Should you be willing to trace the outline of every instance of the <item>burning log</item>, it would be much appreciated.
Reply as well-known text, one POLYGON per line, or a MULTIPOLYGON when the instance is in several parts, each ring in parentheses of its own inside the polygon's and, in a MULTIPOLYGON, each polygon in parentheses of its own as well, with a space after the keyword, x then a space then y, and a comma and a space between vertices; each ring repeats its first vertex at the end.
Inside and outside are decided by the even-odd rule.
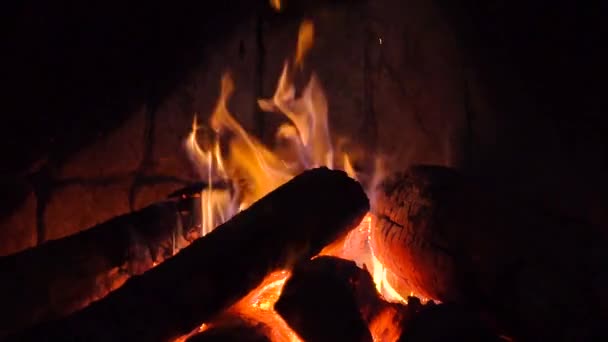
POLYGON ((593 235, 593 229, 583 223, 559 217, 537 210, 496 191, 489 191, 461 176, 452 169, 430 166, 416 166, 404 173, 397 174, 385 181, 378 190, 371 241, 374 253, 390 272, 388 278, 394 287, 403 294, 413 291, 445 302, 459 302, 485 310, 493 315, 507 331, 516 337, 535 340, 587 339, 604 330, 596 323, 606 321, 608 302, 605 292, 608 287, 608 259, 605 240, 593 235))
POLYGON ((172 255, 174 234, 180 222, 175 203, 171 202, 163 202, 114 219, 74 235, 57 240, 50 241, 38 247, 0 258, 0 274, 4 275, 0 287, 0 300, 4 308, 0 315, 0 337, 37 323, 65 316, 104 296, 109 292, 121 285, 130 276, 142 273, 166 257, 172 255))
POLYGON ((204 237, 195 241, 171 258, 140 276, 132 277, 119 289, 79 312, 59 321, 38 326, 15 338, 20 341, 47 340, 98 341, 168 341, 188 333, 201 324, 208 321, 259 285, 268 273, 314 256, 326 245, 357 225, 369 209, 369 202, 360 185, 342 172, 321 168, 307 171, 281 186, 204 237))
POLYGON ((378 296, 373 281, 368 273, 356 266, 354 262, 332 257, 323 256, 297 265, 292 272, 292 276, 288 279, 283 288, 281 296, 275 305, 275 309, 293 330, 306 341, 373 341, 372 336, 368 328, 368 323, 365 318, 369 319, 379 311, 382 301, 378 296))
POLYGON ((186 187, 174 191, 167 196, 169 198, 190 198, 198 195, 204 190, 212 188, 213 189, 229 190, 231 188, 231 184, 223 181, 219 181, 211 183, 207 182, 197 182, 186 187))

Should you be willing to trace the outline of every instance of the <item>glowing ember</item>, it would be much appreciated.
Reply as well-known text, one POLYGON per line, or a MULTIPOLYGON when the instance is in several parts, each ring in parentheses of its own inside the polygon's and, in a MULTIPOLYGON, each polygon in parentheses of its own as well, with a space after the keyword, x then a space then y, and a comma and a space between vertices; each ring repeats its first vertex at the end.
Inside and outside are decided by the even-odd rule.
POLYGON ((264 324, 270 328, 270 337, 273 342, 300 342, 301 340, 297 335, 274 310, 274 305, 279 298, 284 284, 291 273, 287 271, 276 271, 267 276, 260 286, 245 297, 232 307, 230 311, 236 312, 241 316, 254 319, 264 324))
POLYGON ((401 334, 401 328, 399 323, 402 319, 401 314, 395 307, 387 307, 373 319, 369 326, 370 331, 375 342, 381 342, 397 341, 401 334))
POLYGON ((374 255, 369 240, 372 221, 370 214, 367 214, 357 228, 350 232, 344 240, 336 242, 326 247, 319 255, 327 255, 355 261, 357 265, 368 270, 372 276, 378 292, 388 301, 407 304, 407 300, 398 294, 387 281, 386 276, 386 269, 377 259, 374 255))

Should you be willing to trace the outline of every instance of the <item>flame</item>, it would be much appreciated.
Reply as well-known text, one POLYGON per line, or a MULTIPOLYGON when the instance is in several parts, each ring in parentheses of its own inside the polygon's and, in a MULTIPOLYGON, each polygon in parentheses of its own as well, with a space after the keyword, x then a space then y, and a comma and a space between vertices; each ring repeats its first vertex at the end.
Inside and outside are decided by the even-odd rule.
POLYGON ((274 310, 274 305, 279 298, 284 284, 290 275, 290 271, 282 270, 273 272, 266 277, 260 286, 246 296, 233 306, 230 310, 237 312, 242 316, 254 319, 264 324, 270 328, 269 337, 273 342, 302 342, 300 338, 274 310))
POLYGON ((371 323, 369 325, 370 332, 373 338, 374 342, 382 342, 397 341, 401 335, 401 327, 399 323, 402 319, 401 314, 395 306, 388 306, 372 319, 371 323))
POLYGON ((314 40, 314 26, 312 22, 308 20, 306 20, 301 23, 299 30, 298 37, 298 42, 296 52, 295 62, 296 66, 302 66, 303 61, 305 57, 312 47, 314 40))
POLYGON ((314 27, 311 21, 304 21, 300 28, 295 62, 285 62, 273 98, 258 100, 259 107, 263 110, 284 115, 288 121, 281 126, 277 133, 277 138, 290 142, 287 157, 283 158, 277 153, 270 150, 254 137, 249 135, 229 111, 228 102, 234 91, 235 86, 230 74, 226 73, 222 76, 220 96, 209 121, 210 127, 215 133, 214 142, 205 148, 201 147, 197 138, 198 124, 195 116, 191 133, 187 139, 186 148, 189 156, 203 178, 211 185, 216 178, 231 182, 235 185, 236 195, 231 197, 239 203, 230 202, 230 198, 215 198, 215 191, 209 186, 207 198, 203 198, 203 217, 210 216, 203 225, 205 234, 241 209, 245 208, 268 193, 289 180, 304 169, 322 166, 333 168, 333 149, 329 130, 327 101, 322 87, 316 75, 312 74, 300 97, 296 97, 296 89, 292 80, 295 72, 293 65, 300 65, 313 44, 314 27), (227 151, 223 151, 219 143, 222 138, 229 138, 227 151), (217 214, 223 211, 223 215, 217 214))
POLYGON ((356 179, 356 173, 354 169, 350 160, 350 158, 347 153, 344 153, 343 158, 343 164, 344 170, 349 176, 350 177, 356 179))
MULTIPOLYGON (((202 128, 194 117, 191 132, 186 140, 185 146, 189 157, 202 178, 209 186, 201 192, 201 237, 237 213, 306 169, 322 166, 334 168, 334 151, 329 128, 327 99, 318 77, 313 72, 298 97, 293 79, 302 68, 304 59, 313 45, 314 27, 312 21, 304 21, 300 26, 296 51, 293 60, 285 62, 272 98, 258 100, 259 107, 264 111, 284 116, 285 121, 276 132, 276 139, 285 143, 282 150, 271 150, 246 131, 229 111, 228 103, 236 87, 229 72, 222 76, 219 99, 209 119, 208 130, 211 134, 199 135, 202 128), (219 181, 230 184, 230 189, 213 187, 219 181)), ((290 342, 301 341, 273 309, 290 271, 284 270, 271 273, 261 285, 232 307, 230 311, 264 323, 271 328, 270 337, 274 342, 290 342)), ((386 282, 386 270, 373 254, 369 240, 372 221, 368 214, 358 227, 348 234, 345 239, 335 242, 324 249, 321 255, 331 255, 355 261, 359 266, 367 268, 373 276, 379 293, 387 300, 404 303, 404 299, 386 282)), ((340 153, 337 161, 350 177, 357 179, 357 173, 348 153, 340 153)), ((373 190, 379 180, 379 174, 375 174, 368 186, 373 190)), ((381 171, 380 158, 376 158, 374 168, 381 171)), ((277 10, 281 8, 281 1, 270 1, 277 10)), ((378 318, 381 323, 391 313, 386 313, 378 318)), ((372 193, 368 191, 369 198, 373 199, 372 193)))
POLYGON ((281 11, 281 1, 279 0, 270 0, 270 4, 272 8, 273 8, 277 11, 281 11))
POLYGON ((368 213, 364 218, 357 228, 350 232, 344 240, 337 241, 325 247, 319 255, 326 255, 338 257, 355 261, 357 265, 368 270, 372 276, 378 292, 384 299, 390 302, 407 304, 407 299, 403 298, 388 282, 386 269, 374 255, 369 239, 371 235, 370 232, 372 225, 372 215, 368 213))

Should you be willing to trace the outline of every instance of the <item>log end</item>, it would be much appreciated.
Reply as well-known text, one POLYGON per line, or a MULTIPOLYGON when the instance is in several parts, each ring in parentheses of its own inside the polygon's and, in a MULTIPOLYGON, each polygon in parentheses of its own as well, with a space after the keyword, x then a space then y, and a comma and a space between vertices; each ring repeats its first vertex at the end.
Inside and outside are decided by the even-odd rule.
POLYGON ((444 300, 454 300, 460 297, 453 285, 459 275, 454 273, 456 261, 446 245, 450 234, 449 227, 439 227, 435 224, 438 215, 443 215, 442 204, 445 198, 462 193, 463 185, 457 173, 450 169, 440 166, 413 166, 405 172, 397 173, 386 179, 377 189, 375 207, 373 207, 371 241, 374 254, 392 273, 392 286, 402 289, 402 295, 407 296, 411 292, 430 298, 444 300))
POLYGON ((279 299, 275 305, 275 309, 288 324, 296 332, 307 341, 372 341, 372 337, 362 312, 371 312, 379 302, 372 280, 368 273, 358 267, 352 262, 332 257, 319 257, 297 265, 285 285, 279 299))

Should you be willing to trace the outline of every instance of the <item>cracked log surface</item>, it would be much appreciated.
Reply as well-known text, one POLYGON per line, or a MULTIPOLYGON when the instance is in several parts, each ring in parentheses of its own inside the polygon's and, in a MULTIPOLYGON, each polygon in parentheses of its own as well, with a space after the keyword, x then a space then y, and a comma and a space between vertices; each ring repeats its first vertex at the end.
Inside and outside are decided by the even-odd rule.
POLYGON ((378 258, 392 272, 390 278, 396 288, 406 295, 412 290, 426 296, 448 302, 456 302, 472 305, 491 314, 507 332, 517 337, 538 340, 570 340, 602 337, 606 330, 597 324, 606 320, 608 277, 607 242, 594 234, 594 230, 584 223, 552 215, 496 191, 490 191, 468 180, 452 169, 435 166, 413 166, 408 171, 391 176, 379 187, 377 201, 373 209, 375 214, 372 235, 373 250, 378 258))
POLYGON ((322 248, 358 225, 369 210, 369 202, 360 184, 347 176, 344 172, 320 168, 307 171, 281 186, 205 236, 195 241, 175 255, 142 275, 130 278, 122 287, 84 309, 61 320, 40 325, 12 338, 21 341, 55 340, 86 341, 168 341, 187 334, 213 318, 259 285, 272 270, 284 269, 318 254, 322 248))
POLYGON ((109 221, 65 238, 50 241, 38 247, 0 258, 0 274, 6 275, 0 283, 0 302, 4 304, 0 314, 0 337, 38 323, 63 317, 103 297, 108 293, 121 285, 131 276, 140 274, 151 268, 154 262, 159 262, 172 255, 174 233, 180 224, 176 204, 172 202, 161 202, 138 211, 118 217, 109 221))

